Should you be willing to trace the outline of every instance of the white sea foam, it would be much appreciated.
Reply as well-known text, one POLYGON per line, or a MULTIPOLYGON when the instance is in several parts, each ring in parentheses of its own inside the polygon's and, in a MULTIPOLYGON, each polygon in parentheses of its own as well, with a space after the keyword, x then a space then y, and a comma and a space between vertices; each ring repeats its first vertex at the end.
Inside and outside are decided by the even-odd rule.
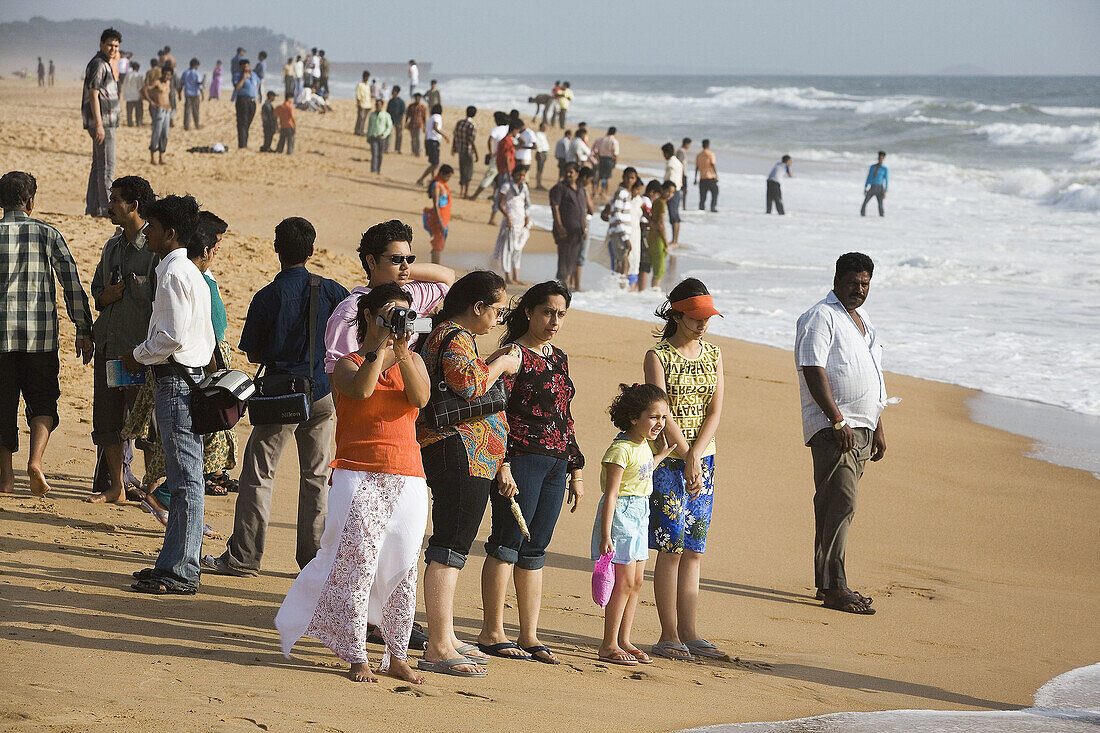
POLYGON ((840 713, 788 721, 751 723, 708 726, 680 733, 737 733, 744 730, 759 733, 829 733, 836 730, 851 733, 939 733, 953 731, 982 731, 988 733, 1092 733, 1100 726, 1100 663, 1068 672, 1047 683, 1036 693, 1033 707, 1020 710, 1006 711, 965 712, 922 710, 903 710, 862 713, 840 713))
POLYGON ((994 123, 976 128, 975 132, 986 136, 992 144, 1009 146, 1024 145, 1063 145, 1095 142, 1100 139, 1100 124, 1085 126, 1080 125, 1060 126, 1036 123, 1017 124, 1009 123, 994 123))

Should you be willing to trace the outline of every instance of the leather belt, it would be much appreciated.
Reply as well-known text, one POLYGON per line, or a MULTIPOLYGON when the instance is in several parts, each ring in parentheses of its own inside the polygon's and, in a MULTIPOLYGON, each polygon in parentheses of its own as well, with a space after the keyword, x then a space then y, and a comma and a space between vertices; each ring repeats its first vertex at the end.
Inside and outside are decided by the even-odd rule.
POLYGON ((202 368, 188 367, 179 364, 166 363, 151 366, 155 378, 159 379, 170 376, 188 376, 196 381, 201 380, 204 375, 202 368))

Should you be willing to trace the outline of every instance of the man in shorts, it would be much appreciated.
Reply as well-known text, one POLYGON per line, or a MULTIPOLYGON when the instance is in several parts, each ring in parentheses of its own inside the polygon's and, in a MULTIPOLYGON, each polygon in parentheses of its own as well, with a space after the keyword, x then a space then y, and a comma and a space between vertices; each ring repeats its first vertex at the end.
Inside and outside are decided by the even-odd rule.
POLYGON ((613 126, 608 128, 607 134, 596 141, 593 146, 593 150, 598 156, 597 180, 600 194, 605 196, 607 193, 609 180, 614 171, 619 153, 619 143, 616 137, 617 129, 613 126))

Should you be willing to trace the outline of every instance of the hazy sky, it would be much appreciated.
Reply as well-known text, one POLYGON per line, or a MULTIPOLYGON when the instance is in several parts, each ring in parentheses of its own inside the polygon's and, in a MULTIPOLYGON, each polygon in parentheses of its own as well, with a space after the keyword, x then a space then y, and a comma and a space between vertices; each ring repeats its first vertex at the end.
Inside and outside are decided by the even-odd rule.
POLYGON ((775 0, 744 2, 740 0, 637 0, 607 3, 502 2, 485 0, 400 2, 367 0, 266 0, 262 3, 201 0, 162 3, 134 0, 97 3, 86 0, 0 0, 0 20, 26 20, 37 14, 53 20, 93 17, 168 24, 196 31, 209 26, 262 25, 308 44, 324 47, 333 61, 399 61, 414 57, 431 60, 437 73, 617 73, 665 71, 669 73, 921 74, 969 63, 997 74, 1100 74, 1100 0, 775 0), (600 28, 607 20, 612 26, 607 34, 600 28))

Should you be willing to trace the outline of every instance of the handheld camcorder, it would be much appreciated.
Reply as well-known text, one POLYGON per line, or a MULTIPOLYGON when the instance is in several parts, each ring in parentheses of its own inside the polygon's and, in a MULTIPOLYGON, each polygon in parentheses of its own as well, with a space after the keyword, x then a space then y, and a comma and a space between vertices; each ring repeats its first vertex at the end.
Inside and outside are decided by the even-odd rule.
POLYGON ((386 327, 396 336, 400 336, 410 333, 429 333, 432 329, 432 323, 430 318, 420 318, 415 310, 401 306, 395 306, 387 316, 378 316, 379 325, 386 327))

